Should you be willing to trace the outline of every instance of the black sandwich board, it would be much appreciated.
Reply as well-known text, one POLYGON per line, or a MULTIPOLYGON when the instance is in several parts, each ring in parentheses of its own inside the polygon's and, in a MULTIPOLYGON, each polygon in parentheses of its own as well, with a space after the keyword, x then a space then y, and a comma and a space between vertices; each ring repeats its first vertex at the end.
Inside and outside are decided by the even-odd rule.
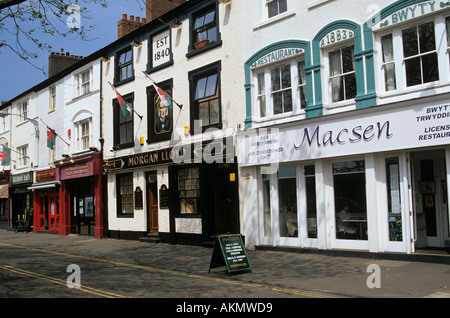
POLYGON ((210 265, 209 272, 214 268, 226 266, 228 272, 228 276, 235 272, 244 271, 251 271, 251 267, 248 259, 241 235, 236 234, 234 235, 228 235, 216 236, 215 243, 210 265))

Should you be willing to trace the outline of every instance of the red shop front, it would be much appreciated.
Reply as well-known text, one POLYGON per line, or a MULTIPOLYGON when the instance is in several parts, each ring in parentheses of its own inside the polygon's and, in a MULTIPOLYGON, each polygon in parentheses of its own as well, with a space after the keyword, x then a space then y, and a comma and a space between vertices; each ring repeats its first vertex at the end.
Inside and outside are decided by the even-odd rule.
POLYGON ((58 163, 56 168, 51 170, 36 172, 36 182, 31 188, 34 192, 34 232, 44 231, 55 232, 61 235, 78 234, 83 234, 95 236, 95 238, 104 238, 102 190, 101 159, 100 155, 91 155, 80 158, 73 158, 70 160, 65 160, 58 163))
POLYGON ((104 238, 103 211, 101 163, 102 164, 101 156, 97 154, 61 161, 57 167, 57 180, 61 182, 60 201, 60 205, 64 216, 61 225, 61 235, 76 234, 91 235, 100 238, 104 238))

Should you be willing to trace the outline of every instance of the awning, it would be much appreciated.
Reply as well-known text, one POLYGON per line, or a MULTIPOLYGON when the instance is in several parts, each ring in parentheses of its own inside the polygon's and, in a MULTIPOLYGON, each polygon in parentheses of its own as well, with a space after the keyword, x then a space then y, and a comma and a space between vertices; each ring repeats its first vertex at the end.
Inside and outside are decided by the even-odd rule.
POLYGON ((54 188, 58 185, 60 185, 60 182, 52 182, 50 183, 38 183, 31 185, 33 186, 28 187, 28 190, 45 189, 54 188))
POLYGON ((0 199, 5 199, 9 198, 9 194, 8 190, 9 188, 9 184, 4 184, 6 185, 0 185, 0 199))

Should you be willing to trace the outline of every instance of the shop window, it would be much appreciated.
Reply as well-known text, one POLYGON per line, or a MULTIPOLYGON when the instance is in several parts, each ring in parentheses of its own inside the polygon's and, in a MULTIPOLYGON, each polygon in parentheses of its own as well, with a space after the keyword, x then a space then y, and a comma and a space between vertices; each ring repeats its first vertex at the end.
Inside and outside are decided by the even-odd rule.
POLYGON ((309 165, 304 168, 306 192, 307 216, 307 224, 308 238, 317 238, 317 220, 316 197, 316 190, 315 169, 315 165, 309 165))
POLYGON ((400 183, 399 168, 399 160, 396 156, 392 158, 387 158, 386 161, 387 183, 386 184, 387 188, 388 200, 388 215, 389 237, 389 241, 402 241, 402 228, 401 205, 400 183))
POLYGON ((133 193, 133 173, 128 173, 124 174, 117 175, 116 179, 117 189, 117 216, 134 216, 133 193))
POLYGON ((266 0, 266 2, 268 13, 268 18, 271 18, 280 14, 287 11, 287 0, 266 0))
POLYGON ((391 91, 396 89, 396 76, 394 56, 393 40, 392 33, 381 37, 382 47, 383 69, 384 73, 385 85, 385 91, 391 91))
POLYGON ((180 214, 195 214, 199 213, 200 191, 200 168, 197 167, 195 168, 182 169, 178 170, 178 188, 180 203, 180 214))
POLYGON ((191 127, 197 127, 203 131, 208 128, 213 127, 221 129, 221 122, 222 118, 221 113, 220 90, 220 80, 219 63, 202 70, 190 74, 191 91, 193 92, 192 98, 191 127))
POLYGON ((367 215, 365 183, 365 162, 361 160, 359 161, 352 161, 333 163, 334 201, 335 199, 336 223, 336 237, 339 239, 362 240, 367 240, 367 215))
POLYGON ((260 118, 269 118, 276 115, 286 114, 294 112, 298 110, 306 108, 306 85, 305 64, 304 60, 295 60, 285 64, 259 71, 255 75, 256 84, 257 90, 256 94, 257 102, 257 111, 260 118))
POLYGON ((429 22, 402 31, 403 48, 406 77, 406 81, 408 87, 439 80, 438 59, 436 48, 434 22, 429 22))
POLYGON ((118 53, 116 57, 117 58, 115 76, 115 82, 118 83, 128 80, 130 80, 134 78, 133 60, 133 51, 131 47, 125 50, 118 53))
POLYGON ((353 99, 356 97, 356 74, 355 69, 354 46, 352 45, 332 51, 328 54, 329 60, 330 76, 329 78, 331 86, 332 102, 336 102, 353 99))
POLYGON ((280 168, 278 172, 278 187, 279 209, 279 233, 280 237, 298 237, 298 228, 297 205, 297 197, 296 174, 296 167, 289 167, 287 168, 280 168))
MULTIPOLYGON (((116 148, 128 148, 134 146, 134 117, 132 112, 126 116, 120 107, 119 103, 116 98, 113 102, 114 122, 114 144, 116 148)), ((124 101, 126 101, 133 108, 134 94, 130 94, 123 96, 124 101)))
POLYGON ((267 237, 271 237, 272 233, 271 216, 270 192, 270 175, 265 174, 264 173, 262 177, 263 195, 263 218, 264 236, 267 237))

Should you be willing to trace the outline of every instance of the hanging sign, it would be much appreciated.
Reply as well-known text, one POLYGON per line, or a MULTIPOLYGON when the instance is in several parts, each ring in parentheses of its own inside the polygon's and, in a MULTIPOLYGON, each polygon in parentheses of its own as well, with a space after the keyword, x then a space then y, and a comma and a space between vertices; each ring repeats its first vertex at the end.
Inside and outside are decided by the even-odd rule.
POLYGON ((212 257, 211 260, 209 272, 214 268, 226 266, 229 277, 231 273, 242 271, 250 271, 251 273, 251 268, 249 262, 242 239, 241 235, 225 235, 223 236, 217 236, 216 239, 212 257))

